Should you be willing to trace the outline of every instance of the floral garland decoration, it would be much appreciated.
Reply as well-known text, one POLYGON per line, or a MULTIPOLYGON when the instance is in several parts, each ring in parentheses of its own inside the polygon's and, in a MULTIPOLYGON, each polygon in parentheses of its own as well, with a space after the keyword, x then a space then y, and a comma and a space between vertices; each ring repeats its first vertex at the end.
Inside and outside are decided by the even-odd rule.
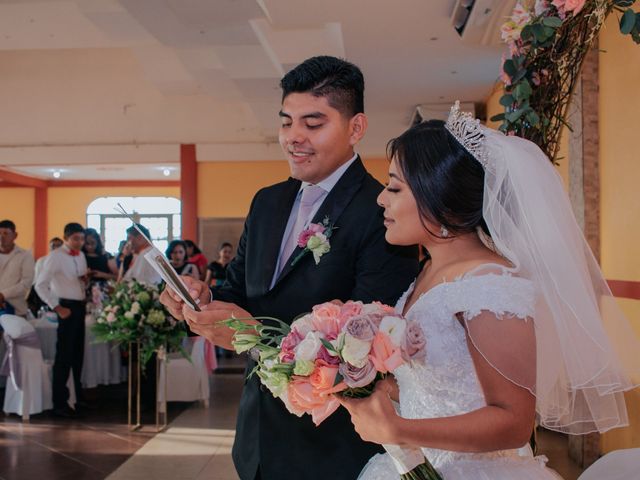
POLYGON ((503 57, 501 76, 505 91, 499 101, 506 111, 492 117, 491 121, 501 121, 500 130, 508 134, 526 138, 537 144, 551 160, 556 160, 561 130, 564 125, 570 127, 565 120, 568 107, 585 59, 607 16, 614 11, 620 14, 620 32, 630 36, 634 42, 640 44, 640 15, 631 8, 636 0, 531 0, 517 3, 511 16, 501 29, 502 38, 508 45, 510 58, 503 57))

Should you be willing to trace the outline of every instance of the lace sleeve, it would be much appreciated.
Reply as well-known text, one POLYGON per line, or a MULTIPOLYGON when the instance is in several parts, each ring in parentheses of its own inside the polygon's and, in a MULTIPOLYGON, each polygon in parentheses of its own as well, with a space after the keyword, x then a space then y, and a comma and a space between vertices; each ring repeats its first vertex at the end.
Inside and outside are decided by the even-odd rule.
POLYGON ((457 316, 462 319, 470 341, 492 367, 512 382, 535 393, 536 385, 536 356, 535 323, 532 317, 534 293, 533 284, 527 280, 505 274, 501 275, 489 274, 480 276, 468 277, 461 280, 461 288, 455 300, 455 308, 457 316))

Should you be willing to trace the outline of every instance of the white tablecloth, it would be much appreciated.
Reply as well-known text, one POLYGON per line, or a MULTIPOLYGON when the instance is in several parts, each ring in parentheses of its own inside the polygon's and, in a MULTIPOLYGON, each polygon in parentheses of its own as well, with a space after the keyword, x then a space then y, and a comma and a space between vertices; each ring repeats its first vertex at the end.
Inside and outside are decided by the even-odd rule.
MULTIPOLYGON (((83 367, 81 382, 84 388, 93 388, 100 385, 118 384, 126 379, 126 370, 122 368, 119 348, 112 342, 105 343, 96 341, 91 329, 95 321, 92 315, 86 315, 85 320, 86 329, 85 340, 85 347, 83 367)), ((44 318, 31 321, 41 341, 42 353, 45 360, 54 360, 55 358, 58 325, 44 318)))

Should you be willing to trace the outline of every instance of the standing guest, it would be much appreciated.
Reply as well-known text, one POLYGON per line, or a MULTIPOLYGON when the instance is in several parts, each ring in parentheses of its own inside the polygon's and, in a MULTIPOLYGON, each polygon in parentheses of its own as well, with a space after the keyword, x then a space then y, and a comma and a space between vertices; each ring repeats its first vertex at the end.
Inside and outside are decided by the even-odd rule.
MULTIPOLYGON (((53 237, 49 242, 49 253, 56 249, 61 247, 64 243, 62 239, 58 237, 53 237)), ((35 263, 35 268, 34 283, 37 278, 41 268, 46 258, 46 255, 39 258, 35 263)))
MULTIPOLYGON (((39 258, 35 263, 35 274, 33 279, 33 283, 31 287, 26 300, 29 309, 34 316, 37 316, 39 311, 42 307, 46 307, 46 305, 38 295, 35 289, 35 283, 38 277, 47 255, 46 255, 39 258)), ((49 242, 49 253, 63 245, 63 240, 58 237, 53 237, 49 242)))
POLYGON ((80 380, 83 363, 85 339, 85 316, 86 312, 85 291, 87 272, 87 263, 82 250, 85 238, 84 228, 79 223, 68 223, 64 229, 64 243, 62 247, 52 251, 47 257, 36 280, 35 289, 40 297, 58 316, 56 353, 53 368, 53 414, 62 417, 76 417, 77 411, 68 406, 69 392, 66 386, 70 371, 72 371, 78 406, 84 405, 80 380))
POLYGON ((26 296, 33 281, 34 271, 34 262, 32 254, 16 245, 15 241, 18 235, 15 224, 10 220, 1 220, 0 225, 0 313, 14 313, 20 316, 25 316, 27 312, 26 296))
POLYGON ((226 277, 226 272, 227 266, 233 257, 233 246, 227 242, 222 242, 218 251, 218 260, 212 262, 208 265, 205 279, 205 283, 211 287, 220 286, 224 281, 226 277))
POLYGON ((181 275, 187 275, 199 280, 199 271, 195 265, 187 262, 187 247, 185 242, 181 240, 172 240, 169 244, 165 254, 178 274, 181 275))
POLYGON ((205 278, 207 266, 208 262, 205 256, 194 242, 190 240, 184 240, 187 247, 188 262, 194 264, 198 269, 199 275, 199 279, 202 280, 205 278))
POLYGON ((86 259, 90 277, 93 283, 98 282, 103 283, 109 280, 117 279, 118 271, 115 260, 112 256, 105 252, 100 236, 96 230, 88 227, 85 231, 85 241, 83 249, 86 259))
POLYGON ((120 282, 130 267, 133 259, 133 249, 131 243, 126 240, 120 242, 118 257, 117 255, 116 259, 116 263, 118 267, 118 274, 117 281, 120 282))
MULTIPOLYGON (((221 287, 210 290, 206 283, 184 278, 203 307, 201 312, 191 311, 169 287, 162 293, 161 300, 176 318, 186 318, 191 330, 224 347, 231 348, 232 331, 219 323, 224 319, 268 316, 278 318, 288 323, 317 304, 337 299, 394 304, 418 271, 417 247, 392 247, 386 243, 382 211, 374 201, 383 188, 366 170, 355 148, 366 133, 367 120, 364 110, 364 78, 357 66, 335 57, 322 56, 309 59, 285 75, 281 82, 282 92, 279 138, 292 178, 260 190, 253 199, 235 257, 228 267, 226 280, 221 287), (319 224, 325 220, 334 228, 319 263, 297 243, 311 224, 319 224)), ((232 457, 241 480, 296 478, 308 480, 354 480, 374 452, 382 448, 360 440, 344 410, 340 409, 316 428, 308 415, 299 418, 289 413, 281 400, 273 397, 255 375, 245 382, 239 409, 232 457)), ((254 359, 249 361, 247 373, 255 367, 254 359)))
POLYGON ((144 257, 147 253, 151 251, 153 247, 146 239, 151 237, 149 230, 141 224, 137 224, 137 228, 133 226, 127 229, 127 241, 131 246, 133 255, 130 266, 122 278, 124 280, 133 280, 150 285, 161 283, 162 279, 153 267, 144 257), (143 235, 137 230, 139 229, 145 234, 143 235))

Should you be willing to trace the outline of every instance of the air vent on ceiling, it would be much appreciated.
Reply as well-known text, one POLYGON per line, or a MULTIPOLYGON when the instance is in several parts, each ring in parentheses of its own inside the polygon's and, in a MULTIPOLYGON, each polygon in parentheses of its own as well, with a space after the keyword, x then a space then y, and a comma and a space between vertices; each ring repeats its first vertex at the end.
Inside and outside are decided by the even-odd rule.
MULTIPOLYGON (((422 104, 416 106, 411 119, 410 126, 413 126, 424 121, 433 120, 441 120, 446 121, 448 117, 452 103, 435 103, 433 104, 422 104)), ((460 102, 460 108, 462 111, 469 112, 475 117, 475 107, 473 102, 460 102)))
POLYGON ((500 35, 500 27, 511 13, 514 7, 516 0, 457 0, 451 16, 451 21, 453 26, 465 43, 488 45, 498 45, 502 43, 500 35))

